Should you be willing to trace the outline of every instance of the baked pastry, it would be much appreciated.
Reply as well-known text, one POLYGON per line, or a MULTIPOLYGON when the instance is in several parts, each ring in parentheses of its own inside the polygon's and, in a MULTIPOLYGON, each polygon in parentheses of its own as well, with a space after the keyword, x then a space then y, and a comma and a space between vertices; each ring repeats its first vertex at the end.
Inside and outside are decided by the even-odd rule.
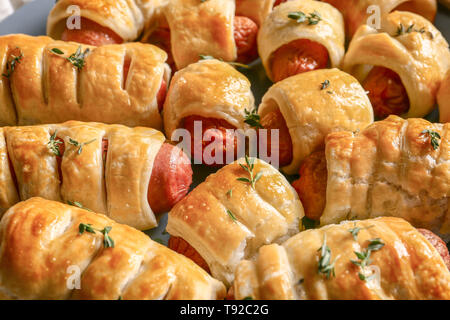
POLYGON ((0 51, 2 75, 0 79, 0 125, 22 125, 63 122, 69 120, 92 121, 123 124, 131 126, 145 126, 162 129, 162 120, 159 109, 163 103, 166 89, 165 85, 170 79, 170 70, 165 61, 168 55, 155 46, 136 43, 98 47, 84 46, 74 43, 55 41, 47 37, 34 37, 20 34, 0 37, 0 51))
POLYGON ((33 198, 15 205, 7 212, 0 223, 0 291, 4 298, 17 299, 56 299, 139 300, 162 299, 166 300, 177 299, 197 300, 208 299, 222 299, 225 295, 225 287, 188 259, 153 241, 146 235, 128 226, 119 224, 100 214, 95 214, 79 208, 40 198, 33 198))
POLYGON ((236 0, 236 15, 240 16, 244 16, 249 18, 253 21, 259 26, 261 26, 266 17, 269 15, 273 8, 275 6, 285 1, 275 0, 236 0))
POLYGON ((228 137, 234 141, 235 137, 229 137, 230 133, 227 133, 226 129, 245 129, 246 111, 251 112, 254 108, 254 99, 251 89, 251 85, 248 79, 229 64, 215 59, 211 59, 192 64, 176 73, 171 82, 164 107, 164 126, 166 135, 170 140, 177 141, 179 132, 178 128, 186 129, 190 134, 190 147, 186 149, 190 151, 197 163, 214 164, 225 164, 226 141, 228 137), (215 154, 223 158, 221 160, 215 157, 210 161, 204 159, 204 150, 214 140, 219 149, 215 154), (196 121, 201 126, 197 133, 195 127, 196 121), (205 136, 210 135, 215 138, 205 136))
POLYGON ((444 79, 441 83, 440 88, 437 95, 437 100, 439 107, 440 122, 445 123, 450 122, 450 69, 447 73, 446 77, 444 79))
POLYGON ((297 173, 301 163, 308 155, 317 150, 323 149, 326 135, 334 131, 348 130, 353 131, 364 128, 373 122, 373 114, 370 102, 364 90, 355 78, 337 69, 323 69, 300 74, 286 79, 273 85, 264 96, 258 110, 263 128, 269 131, 267 141, 261 142, 267 145, 267 150, 272 150, 272 144, 276 145, 278 141, 272 143, 270 129, 279 129, 279 150, 275 146, 275 150, 280 155, 279 164, 288 175, 297 173))
POLYGON ((180 149, 166 143, 164 135, 156 130, 142 127, 130 128, 119 125, 106 125, 98 123, 86 123, 71 121, 58 125, 48 125, 21 127, 8 127, 0 128, 0 157, 1 161, 0 198, 0 208, 7 209, 20 200, 25 200, 35 196, 81 206, 97 212, 105 214, 116 221, 144 230, 157 226, 157 214, 166 212, 188 192, 192 179, 192 171, 189 159, 180 149), (8 157, 12 163, 8 165, 8 157), (17 186, 18 194, 14 182, 17 186))
POLYGON ((437 10, 437 5, 436 0, 322 0, 337 8, 344 15, 346 34, 350 39, 361 25, 371 23, 377 23, 376 19, 379 18, 396 10, 412 12, 421 15, 433 23, 437 10))
POLYGON ((334 300, 339 299, 352 300, 359 299, 372 300, 387 299, 410 300, 450 299, 450 273, 439 253, 424 235, 404 220, 399 218, 384 217, 375 219, 351 222, 347 221, 337 225, 332 225, 299 233, 281 245, 273 244, 261 247, 258 256, 252 261, 247 260, 241 261, 237 269, 233 287, 235 298, 239 300, 249 297, 256 299, 291 299, 308 300, 327 299, 334 300))
POLYGON ((437 91, 441 82, 450 66, 450 53, 447 42, 438 30, 426 19, 413 13, 396 11, 384 17, 381 24, 381 29, 377 30, 367 25, 361 26, 353 38, 344 59, 343 69, 357 78, 369 93, 376 117, 383 118, 391 114, 400 115, 404 117, 423 117, 431 111, 435 104, 437 91))
POLYGON ((326 68, 329 66, 338 68, 341 64, 345 52, 344 45, 345 40, 344 23, 341 13, 330 5, 322 2, 309 0, 297 0, 284 3, 275 8, 262 25, 258 37, 258 51, 267 74, 272 81, 277 82, 295 74, 313 70, 326 68))
MULTIPOLYGON (((450 216, 449 212, 450 181, 449 124, 435 124, 422 119, 411 119, 405 120, 396 116, 390 116, 385 120, 376 122, 359 133, 345 132, 336 132, 327 136, 325 153, 326 165, 322 170, 318 167, 314 182, 305 185, 302 199, 308 196, 308 190, 323 190, 320 195, 326 198, 325 207, 317 213, 310 215, 309 207, 305 206, 305 215, 315 219, 320 218, 320 223, 324 225, 352 219, 364 219, 382 216, 392 216, 404 218, 416 227, 428 229, 439 235, 447 242, 450 238, 450 216), (315 180, 326 184, 318 187, 313 186, 315 180), (319 177, 325 175, 325 180, 319 177)), ((300 180, 307 178, 311 173, 304 172, 300 180)), ((309 170, 315 170, 313 165, 309 170)))
POLYGON ((210 176, 181 201, 169 212, 168 223, 166 229, 171 236, 180 237, 189 243, 205 260, 213 276, 228 285, 232 282, 235 269, 241 259, 252 257, 262 245, 281 241, 299 232, 299 221, 303 216, 303 209, 297 195, 284 176, 279 173, 274 167, 261 160, 253 158, 245 158, 229 164, 210 176))

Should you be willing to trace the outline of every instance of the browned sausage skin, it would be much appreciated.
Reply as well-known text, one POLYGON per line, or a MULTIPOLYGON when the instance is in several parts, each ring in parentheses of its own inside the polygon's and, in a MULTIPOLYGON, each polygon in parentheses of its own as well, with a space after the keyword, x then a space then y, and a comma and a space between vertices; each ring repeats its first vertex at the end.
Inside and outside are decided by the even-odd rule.
POLYGON ((123 39, 118 35, 110 29, 102 26, 93 21, 83 17, 81 17, 80 29, 75 29, 71 30, 67 28, 64 30, 61 36, 61 40, 66 41, 70 41, 96 46, 100 46, 110 44, 119 44, 123 43, 123 39))
POLYGON ((443 259, 448 269, 450 270, 450 254, 446 245, 446 244, 440 237, 429 230, 425 229, 418 229, 418 230, 433 246, 439 253, 443 259))
POLYGON ((206 262, 194 248, 187 242, 183 239, 179 237, 176 237, 172 236, 169 238, 168 247, 171 249, 187 257, 193 261, 202 268, 210 274, 210 270, 208 265, 206 262))

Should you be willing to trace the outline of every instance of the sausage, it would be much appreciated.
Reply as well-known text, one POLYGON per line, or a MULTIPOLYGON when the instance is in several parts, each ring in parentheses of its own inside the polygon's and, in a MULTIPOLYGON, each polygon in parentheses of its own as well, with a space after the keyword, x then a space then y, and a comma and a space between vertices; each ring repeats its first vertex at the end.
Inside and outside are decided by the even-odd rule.
POLYGON ((383 67, 374 66, 363 83, 364 89, 369 92, 368 96, 372 104, 375 116, 380 119, 384 118, 392 114, 397 115, 401 115, 407 112, 409 108, 409 99, 406 91, 398 74, 391 70, 383 67))
MULTIPOLYGON (((267 153, 270 158, 271 154, 271 150, 272 146, 271 137, 271 129, 279 129, 279 136, 278 149, 275 145, 275 149, 279 156, 279 166, 285 166, 291 163, 293 158, 292 142, 290 134, 284 118, 279 109, 274 111, 267 114, 262 118, 260 122, 263 127, 263 129, 267 129, 267 140, 262 142, 262 144, 267 146, 267 153)), ((264 139, 264 135, 259 135, 260 139, 264 139)))
MULTIPOLYGON (((148 192, 147 196, 150 207, 155 214, 160 214, 168 211, 188 193, 192 180, 193 174, 189 158, 181 149, 168 143, 164 143, 158 152, 154 161, 152 172, 149 184, 148 192)), ((62 143, 58 145, 61 156, 56 156, 60 180, 62 181, 62 173, 61 168, 62 156, 65 151, 65 145, 62 143)), ((103 162, 106 162, 108 147, 108 140, 103 138, 102 143, 103 162)), ((54 138, 60 142, 64 141, 59 137, 54 138)))
POLYGON ((234 23, 234 37, 237 49, 237 62, 248 63, 254 60, 258 57, 257 46, 257 39, 258 27, 256 23, 250 19, 246 17, 242 16, 235 16, 234 23))
POLYGON ((76 29, 70 30, 67 28, 64 30, 61 36, 61 40, 66 41, 70 41, 96 46, 100 46, 110 44, 119 44, 123 43, 123 39, 118 35, 110 29, 102 26, 91 20, 81 17, 81 29, 76 29))
POLYGON ((443 259, 448 269, 450 270, 450 254, 445 242, 437 235, 430 231, 431 230, 423 229, 418 229, 418 230, 435 248, 439 253, 443 259))
POLYGON ((297 192, 304 208, 306 217, 313 220, 319 220, 325 208, 326 198, 327 176, 327 169, 325 153, 324 151, 318 151, 313 153, 303 161, 299 172, 300 178, 292 183, 293 187, 297 192))
POLYGON ((210 273, 210 270, 208 265, 204 259, 201 256, 190 244, 180 237, 176 237, 172 236, 169 238, 168 247, 171 249, 185 256, 190 259, 207 272, 210 273))
POLYGON ((329 60, 329 55, 327 49, 322 45, 316 42, 305 39, 298 39, 300 40, 295 40, 277 49, 272 56, 271 64, 272 76, 274 82, 277 82, 294 75, 305 72, 320 69, 326 68, 329 60))
POLYGON ((163 78, 161 85, 161 86, 157 95, 157 97, 158 109, 160 113, 162 112, 163 108, 167 93, 167 84, 165 80, 163 78))
POLYGON ((275 7, 287 1, 288 0, 276 0, 273 7, 275 7))

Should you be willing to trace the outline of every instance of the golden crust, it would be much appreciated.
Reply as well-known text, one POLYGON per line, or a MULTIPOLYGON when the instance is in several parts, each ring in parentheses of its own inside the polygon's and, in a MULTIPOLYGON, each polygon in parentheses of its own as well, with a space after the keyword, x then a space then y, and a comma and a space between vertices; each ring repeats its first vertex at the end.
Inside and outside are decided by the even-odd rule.
POLYGON ((154 46, 136 43, 102 46, 103 47, 82 46, 83 51, 89 47, 90 51, 85 60, 85 65, 80 71, 63 57, 68 57, 78 49, 79 43, 56 41, 46 37, 34 37, 23 35, 0 36, 0 53, 4 71, 6 62, 11 59, 12 50, 20 50, 23 56, 8 81, 4 76, 0 81, 0 104, 5 111, 0 116, 0 125, 24 125, 46 123, 58 123, 74 119, 82 121, 95 121, 107 123, 117 123, 132 126, 146 126, 161 129, 162 120, 158 110, 157 97, 163 78, 167 81, 170 76, 169 68, 165 62, 168 54, 154 46), (131 62, 126 83, 123 77, 123 66, 126 58, 130 58, 131 62), (65 54, 61 56, 51 52, 54 47, 62 50, 65 54))
POLYGON ((381 66, 392 70, 399 75, 406 90, 410 101, 410 107, 407 113, 401 116, 408 117, 423 117, 431 111, 435 104, 437 91, 441 82, 450 66, 450 53, 447 42, 433 24, 421 16, 408 12, 396 11, 383 18, 380 31, 363 24, 354 36, 344 59, 343 69, 356 77, 362 83, 371 69, 366 66, 381 66), (400 24, 404 29, 404 34, 397 35, 400 24), (414 27, 412 32, 405 32, 412 24, 414 27), (420 32, 416 30, 425 30, 420 32))
POLYGON ((373 112, 371 104, 364 90, 355 78, 337 69, 324 69, 309 72, 290 77, 273 85, 264 96, 258 112, 261 117, 277 108, 281 111, 289 129, 293 145, 293 158, 292 163, 282 169, 289 174, 297 174, 302 161, 313 152, 323 148, 326 135, 331 132, 343 130, 353 131, 364 128, 373 122, 373 112), (321 84, 327 80, 331 83, 328 88, 321 90, 321 84))
POLYGON ((228 284, 232 283, 234 270, 241 259, 252 257, 261 245, 278 242, 299 231, 299 221, 304 215, 302 206, 295 191, 284 177, 274 168, 261 160, 255 160, 254 174, 262 171, 262 177, 256 182, 254 190, 249 183, 236 180, 241 177, 248 177, 248 173, 238 165, 246 163, 241 159, 224 167, 214 174, 210 176, 169 212, 168 224, 166 229, 171 235, 183 238, 205 259, 211 271, 212 275, 228 284), (227 210, 231 212, 237 220, 233 219, 227 210))
POLYGON ((12 174, 12 169, 10 166, 4 132, 4 128, 0 128, 0 218, 7 209, 19 201, 19 196, 15 186, 12 174))
POLYGON ((448 240, 450 235, 449 197, 450 193, 450 157, 449 132, 450 124, 434 124, 422 119, 411 119, 405 120, 396 116, 391 116, 383 121, 376 122, 359 133, 343 132, 330 134, 326 141, 326 153, 328 173, 326 207, 321 218, 322 225, 350 219, 365 219, 380 216, 394 216, 404 218, 415 226, 428 229, 448 240), (428 133, 423 133, 425 129, 439 133, 441 139, 437 139, 439 146, 434 150, 428 133))
POLYGON ((271 12, 276 0, 236 0, 236 16, 244 16, 249 18, 253 21, 260 27, 266 18, 271 12))
POLYGON ((177 68, 181 69, 199 60, 199 55, 209 55, 227 61, 234 61, 237 57, 237 51, 233 32, 234 28, 235 0, 210 0, 203 2, 196 0, 172 0, 165 8, 165 14, 170 27, 172 52, 177 68))
POLYGON ((447 73, 446 77, 444 79, 441 83, 440 88, 437 95, 437 100, 439 107, 440 122, 445 123, 450 122, 450 69, 447 73))
POLYGON ((96 214, 71 206, 38 198, 32 198, 13 207, 5 215, 0 224, 0 291, 11 298, 26 299, 100 299, 117 300, 117 298, 139 300, 146 299, 222 299, 225 295, 225 287, 188 259, 153 241, 144 234, 128 226, 119 224, 100 214, 96 214), (114 248, 104 248, 103 236, 100 232, 79 234, 79 223, 92 224, 93 228, 101 230, 108 226, 112 227, 109 235, 115 243, 114 248), (69 289, 72 284, 77 274, 81 275, 79 289, 69 289))
POLYGON ((270 79, 272 79, 272 74, 271 59, 274 52, 281 47, 297 39, 307 39, 323 45, 328 51, 330 57, 331 67, 339 67, 343 59, 345 51, 344 46, 345 39, 344 28, 344 22, 341 13, 331 5, 317 1, 305 0, 296 0, 287 2, 277 6, 264 22, 258 34, 258 50, 267 74, 270 79), (306 23, 298 23, 287 17, 289 13, 301 11, 307 14, 317 11, 321 17, 321 21, 315 25, 309 25, 306 23))
POLYGON ((397 299, 401 300, 412 299, 450 299, 450 273, 436 249, 421 233, 404 220, 399 218, 378 218, 353 222, 347 221, 337 225, 332 225, 299 233, 280 245, 273 244, 260 248, 258 256, 252 261, 242 261, 237 270, 233 288, 236 300, 248 297, 255 299, 296 299, 305 300, 328 299, 345 299, 349 300, 362 299, 397 299), (366 250, 370 239, 380 238, 385 245, 370 255, 371 267, 380 272, 372 280, 364 281, 359 279, 360 268, 350 262, 357 259, 354 252, 362 252, 366 250), (318 260, 320 256, 318 249, 322 247, 326 235, 326 245, 331 249, 331 260, 335 262, 335 275, 327 279, 326 275, 318 273, 318 260), (349 230, 356 226, 360 228, 356 242, 349 230))
POLYGON ((186 117, 192 115, 197 115, 208 118, 213 118, 222 119, 226 121, 237 128, 245 128, 245 110, 253 110, 254 106, 254 99, 249 80, 227 63, 212 59, 214 60, 204 60, 190 65, 182 70, 178 71, 174 76, 171 83, 164 106, 164 126, 166 135, 170 139, 175 129, 182 125, 181 121, 186 117))

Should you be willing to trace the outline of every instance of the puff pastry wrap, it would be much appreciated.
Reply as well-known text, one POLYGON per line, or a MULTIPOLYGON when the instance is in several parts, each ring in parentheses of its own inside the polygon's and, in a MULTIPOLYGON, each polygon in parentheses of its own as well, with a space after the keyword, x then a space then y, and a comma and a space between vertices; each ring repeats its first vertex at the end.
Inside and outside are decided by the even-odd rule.
POLYGON ((344 59, 343 70, 352 74, 362 83, 370 70, 369 66, 381 66, 392 70, 399 75, 409 97, 410 107, 407 113, 401 116, 408 117, 424 117, 432 110, 435 104, 437 91, 441 82, 450 66, 450 53, 447 42, 438 30, 427 20, 413 13, 396 11, 382 18, 381 30, 377 30, 365 25, 361 26, 353 38, 344 59), (397 31, 401 23, 406 31, 413 23, 415 31, 423 28, 424 32, 414 31, 397 36, 397 31))
POLYGON ((0 37, 0 67, 4 72, 13 55, 18 55, 18 49, 23 55, 9 79, 3 76, 0 79, 0 125, 22 125, 63 122, 69 120, 92 121, 123 124, 131 126, 145 126, 162 129, 162 118, 158 110, 157 95, 163 79, 168 83, 170 76, 170 69, 165 62, 167 54, 155 46, 136 43, 103 46, 98 48, 83 45, 83 52, 87 47, 91 50, 85 59, 85 65, 80 71, 63 57, 68 57, 79 49, 79 44, 52 40, 47 37, 35 37, 18 34, 0 37), (130 57, 131 62, 126 83, 122 76, 125 57, 130 57), (51 52, 54 47, 62 50, 65 54, 61 56, 51 52))
POLYGON ((323 225, 351 219, 365 219, 380 216, 392 216, 404 218, 416 227, 428 229, 439 235, 446 241, 450 240, 450 208, 449 204, 450 188, 450 124, 434 124, 422 119, 411 119, 405 120, 396 116, 390 116, 385 120, 376 122, 359 133, 343 132, 329 134, 326 140, 326 156, 328 173, 326 195, 326 206, 320 220, 323 225), (429 135, 423 130, 430 130, 438 133, 442 139, 438 139, 439 146, 434 150, 429 135))
POLYGON ((61 36, 66 27, 66 22, 68 18, 74 14, 74 11, 70 10, 71 6, 77 6, 80 10, 80 16, 95 22, 100 25, 108 28, 120 36, 124 42, 135 41, 147 27, 156 19, 161 15, 162 8, 167 4, 168 0, 94 0, 59 0, 52 9, 47 20, 47 35, 55 39, 61 39, 61 36))
POLYGON ((106 214, 117 222, 127 224, 139 229, 144 230, 157 226, 157 220, 148 202, 147 197, 150 179, 155 158, 165 139, 162 133, 154 129, 141 127, 131 128, 119 125, 106 125, 98 123, 86 123, 70 121, 59 125, 48 125, 21 127, 4 127, 0 129, 0 209, 4 211, 19 201, 38 196, 49 200, 79 202, 85 207, 97 212, 106 214), (58 137, 64 140, 65 148, 61 163, 62 183, 59 178, 58 165, 55 155, 49 148, 50 137, 56 131, 58 137), (82 152, 78 154, 78 148, 69 143, 69 138, 82 143, 95 140, 83 146, 82 152), (108 150, 105 167, 103 163, 103 151, 102 142, 103 138, 108 139, 108 150), (11 174, 14 168, 19 193, 17 194, 11 174), (11 161, 13 169, 8 162, 8 156, 11 161))
POLYGON ((289 1, 276 7, 264 22, 258 34, 258 51, 267 74, 270 79, 273 80, 271 62, 272 54, 279 48, 297 39, 307 39, 318 43, 324 46, 328 51, 330 59, 330 65, 337 68, 340 66, 345 53, 344 44, 345 40, 344 23, 341 13, 330 5, 328 4, 310 0, 298 0, 296 1, 289 1), (288 17, 289 13, 301 11, 307 14, 317 11, 321 17, 321 21, 313 26, 306 23, 298 23, 288 17))
POLYGON ((360 26, 371 21, 375 14, 379 13, 380 17, 390 13, 395 10, 410 11, 421 15, 430 21, 434 21, 437 10, 437 5, 436 0, 322 0, 337 8, 343 15, 345 23, 345 27, 348 38, 352 37, 360 26), (378 9, 369 10, 371 6, 378 9))
POLYGON ((403 219, 390 217, 379 218, 352 222, 346 221, 338 225, 331 225, 302 232, 289 239, 281 245, 274 244, 261 247, 258 256, 252 261, 244 260, 238 266, 233 287, 236 300, 251 297, 255 299, 298 299, 305 300, 328 299, 345 299, 349 300, 362 299, 397 299, 401 300, 436 299, 450 299, 450 273, 438 252, 422 234, 403 219), (349 260, 358 260, 353 251, 362 252, 366 249, 370 239, 380 238, 385 244, 382 248, 370 254, 371 265, 379 268, 379 284, 376 280, 364 281, 359 279, 360 269, 349 260), (335 276, 327 280, 326 275, 318 273, 319 249, 323 244, 326 234, 326 243, 331 251, 331 258, 335 263, 335 276), (361 228, 355 241, 349 230, 356 226, 361 228))
POLYGON ((177 72, 174 76, 171 82, 164 106, 164 126, 166 135, 170 140, 175 130, 182 125, 182 120, 186 117, 192 115, 196 115, 207 118, 223 119, 235 127, 243 129, 246 125, 245 122, 245 109, 249 111, 254 109, 254 98, 249 80, 233 67, 226 63, 213 59, 211 60, 203 60, 193 64, 177 72))
POLYGON ((348 130, 353 131, 364 128, 373 122, 373 112, 371 104, 364 90, 355 78, 337 69, 323 69, 296 75, 281 81, 272 86, 264 96, 258 110, 261 118, 278 108, 284 117, 291 136, 293 147, 293 159, 291 163, 281 169, 288 174, 297 174, 302 161, 310 154, 319 149, 323 148, 326 135, 334 131, 348 130), (328 88, 322 90, 320 85, 329 79, 330 84, 328 88))
POLYGON ((239 159, 211 175, 182 200, 169 212, 168 223, 166 229, 172 236, 181 237, 186 241, 201 255, 208 265, 212 275, 228 285, 233 281, 234 270, 241 259, 252 257, 262 245, 282 241, 288 237, 299 232, 299 220, 304 216, 303 207, 296 193, 284 176, 279 173, 276 169, 262 160, 255 159, 253 173, 262 172, 262 176, 255 184, 254 190, 249 183, 236 180, 241 177, 248 177, 248 172, 238 165, 245 164, 244 159, 239 159), (231 211, 237 221, 231 217, 227 210, 231 211), (229 190, 233 192, 227 194, 229 190))
POLYGON ((103 215, 93 213, 71 206, 39 198, 32 198, 15 206, 8 211, 0 222, 0 291, 4 296, 14 299, 88 299, 117 300, 118 298, 135 300, 162 299, 223 299, 226 287, 188 259, 153 241, 146 235, 128 226, 117 223, 103 215), (100 232, 79 234, 80 223, 92 224, 92 227, 100 230, 108 226, 112 227, 108 234, 114 241, 114 248, 104 248, 103 236, 100 232), (69 277, 75 274, 67 269, 71 266, 78 266, 80 270, 80 289, 68 289, 69 277))
POLYGON ((439 107, 440 122, 445 123, 450 122, 450 69, 442 82, 439 91, 438 90, 437 100, 439 107))
POLYGON ((261 26, 265 19, 271 12, 276 0, 236 0, 236 15, 244 16, 249 18, 253 21, 259 26, 261 26))

